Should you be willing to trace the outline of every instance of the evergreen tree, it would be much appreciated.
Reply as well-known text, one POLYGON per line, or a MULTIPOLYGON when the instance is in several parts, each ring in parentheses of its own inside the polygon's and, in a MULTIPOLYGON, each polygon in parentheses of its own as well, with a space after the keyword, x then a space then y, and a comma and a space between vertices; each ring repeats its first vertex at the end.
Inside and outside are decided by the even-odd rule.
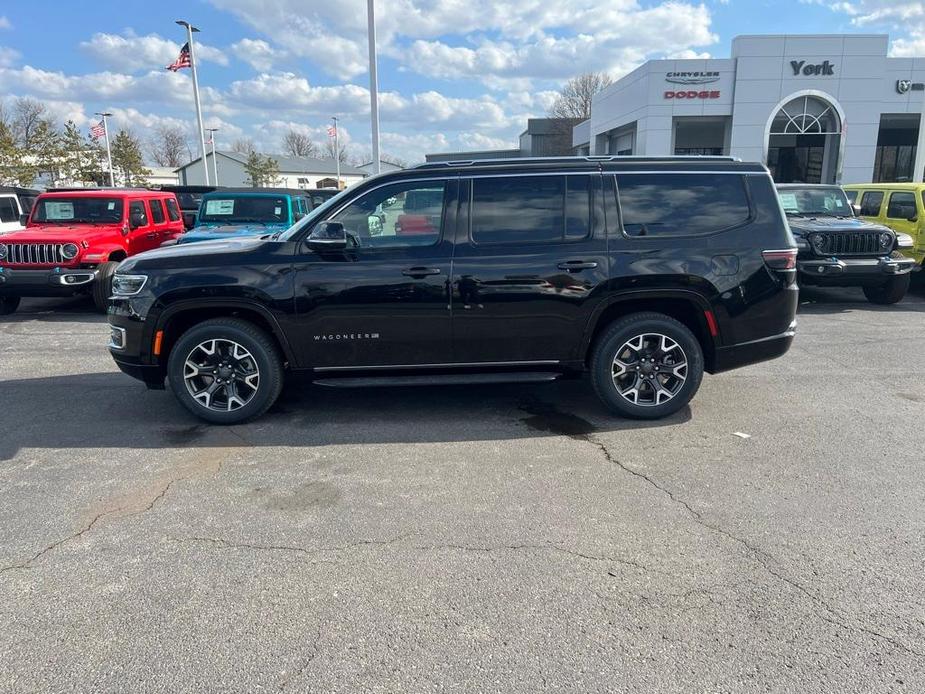
POLYGON ((252 187, 266 187, 275 185, 279 182, 280 176, 278 161, 270 156, 265 156, 261 155, 252 149, 248 154, 248 159, 244 166, 248 182, 252 187))
POLYGON ((144 166, 141 143, 134 135, 125 129, 121 129, 111 143, 111 148, 113 167, 122 185, 129 186, 143 186, 147 185, 146 177, 151 175, 151 171, 144 166))
POLYGON ((108 177, 103 164, 103 154, 101 146, 88 135, 85 140, 76 124, 72 121, 66 121, 61 138, 61 173, 63 178, 74 183, 102 186, 108 183, 108 177))

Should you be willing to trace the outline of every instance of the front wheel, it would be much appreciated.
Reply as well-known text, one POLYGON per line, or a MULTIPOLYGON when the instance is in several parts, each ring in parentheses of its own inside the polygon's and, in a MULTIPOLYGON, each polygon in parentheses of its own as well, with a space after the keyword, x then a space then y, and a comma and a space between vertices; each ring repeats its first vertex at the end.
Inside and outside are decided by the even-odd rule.
POLYGON ((19 296, 0 296, 0 315, 8 315, 14 313, 17 309, 21 300, 19 296))
POLYGON ((105 313, 108 309, 109 299, 112 289, 112 280, 115 270, 119 263, 114 261, 107 261, 99 265, 97 269, 97 277, 93 284, 92 291, 93 302, 98 311, 105 313))
POLYGON ((873 287, 864 287, 863 290, 866 297, 871 303, 882 305, 888 305, 897 303, 904 298, 910 286, 911 280, 911 273, 905 273, 907 274, 891 277, 885 284, 873 287))
POLYGON ((180 402, 195 415, 207 421, 218 424, 236 424, 258 417, 276 401, 282 388, 283 376, 282 361, 272 340, 267 334, 249 322, 237 319, 222 318, 205 321, 191 328, 182 335, 171 351, 168 362, 168 379, 172 390, 180 402))
POLYGON ((702 349, 697 339, 685 325, 667 315, 656 313, 638 313, 624 317, 609 327, 599 338, 594 349, 591 364, 591 379, 596 393, 609 408, 621 416, 638 419, 657 419, 673 414, 685 406, 693 397, 699 388, 703 376, 704 364, 702 349))

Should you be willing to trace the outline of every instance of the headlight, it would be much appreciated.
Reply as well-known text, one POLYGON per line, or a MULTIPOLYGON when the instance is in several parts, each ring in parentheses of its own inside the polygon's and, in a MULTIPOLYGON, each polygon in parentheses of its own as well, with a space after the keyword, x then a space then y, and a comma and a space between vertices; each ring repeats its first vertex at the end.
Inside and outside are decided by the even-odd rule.
POLYGON ((825 252, 826 238, 822 233, 813 233, 808 236, 808 240, 815 252, 822 255, 825 252))
POLYGON ((62 250, 62 255, 66 260, 70 260, 74 258, 78 255, 79 249, 77 245, 72 243, 68 243, 63 245, 62 250))
POLYGON ((2 260, 6 258, 8 253, 8 247, 4 244, 0 243, 0 260, 2 260))
MULTIPOLYGON (((897 233, 897 249, 910 249, 914 248, 914 240, 912 236, 904 233, 897 233)), ((2 251, 0 251, 0 258, 2 258, 2 251)))
POLYGON ((893 235, 889 232, 884 231, 879 234, 879 241, 880 245, 884 250, 888 250, 892 248, 894 239, 893 235))
POLYGON ((147 279, 147 275, 140 275, 118 274, 113 275, 112 284, 112 294, 119 296, 131 296, 136 295, 142 290, 146 283, 147 279))

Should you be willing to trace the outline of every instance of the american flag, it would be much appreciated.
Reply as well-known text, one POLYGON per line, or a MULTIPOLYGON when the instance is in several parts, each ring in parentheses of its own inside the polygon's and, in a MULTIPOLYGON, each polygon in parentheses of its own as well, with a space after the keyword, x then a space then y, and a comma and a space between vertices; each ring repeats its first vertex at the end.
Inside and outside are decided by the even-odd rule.
POLYGON ((191 68, 192 64, 191 64, 189 43, 185 43, 180 50, 179 56, 177 58, 172 64, 166 66, 166 69, 175 72, 183 68, 191 68))
POLYGON ((327 131, 328 136, 332 138, 336 137, 337 133, 337 131, 336 126, 331 125, 333 126, 328 126, 327 131))
POLYGON ((98 139, 102 137, 106 134, 105 126, 103 121, 102 121, 90 127, 90 134, 93 139, 98 139))

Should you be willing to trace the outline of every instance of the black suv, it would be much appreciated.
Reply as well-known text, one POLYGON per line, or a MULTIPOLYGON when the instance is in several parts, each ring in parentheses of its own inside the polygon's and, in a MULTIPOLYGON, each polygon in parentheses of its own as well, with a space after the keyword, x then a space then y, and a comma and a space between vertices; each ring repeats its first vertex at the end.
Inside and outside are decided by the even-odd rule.
POLYGON ((915 260, 902 256, 901 249, 913 247, 913 239, 906 234, 897 234, 889 228, 857 218, 844 190, 837 186, 810 184, 780 184, 778 188, 780 199, 799 249, 798 262, 799 282, 804 285, 837 286, 859 286, 871 303, 892 304, 901 300, 907 292, 915 260))
POLYGON ((114 277, 110 309, 111 353, 122 370, 157 389, 167 380, 178 399, 194 414, 215 423, 234 423, 261 415, 279 395, 285 370, 304 373, 327 387, 547 381, 588 371, 598 396, 612 411, 628 417, 659 418, 678 411, 695 395, 705 371, 714 373, 784 355, 793 340, 797 299, 795 276, 796 249, 767 169, 727 158, 668 158, 585 157, 434 163, 370 178, 333 198, 286 231, 262 237, 217 241, 154 250, 125 260, 114 277))

